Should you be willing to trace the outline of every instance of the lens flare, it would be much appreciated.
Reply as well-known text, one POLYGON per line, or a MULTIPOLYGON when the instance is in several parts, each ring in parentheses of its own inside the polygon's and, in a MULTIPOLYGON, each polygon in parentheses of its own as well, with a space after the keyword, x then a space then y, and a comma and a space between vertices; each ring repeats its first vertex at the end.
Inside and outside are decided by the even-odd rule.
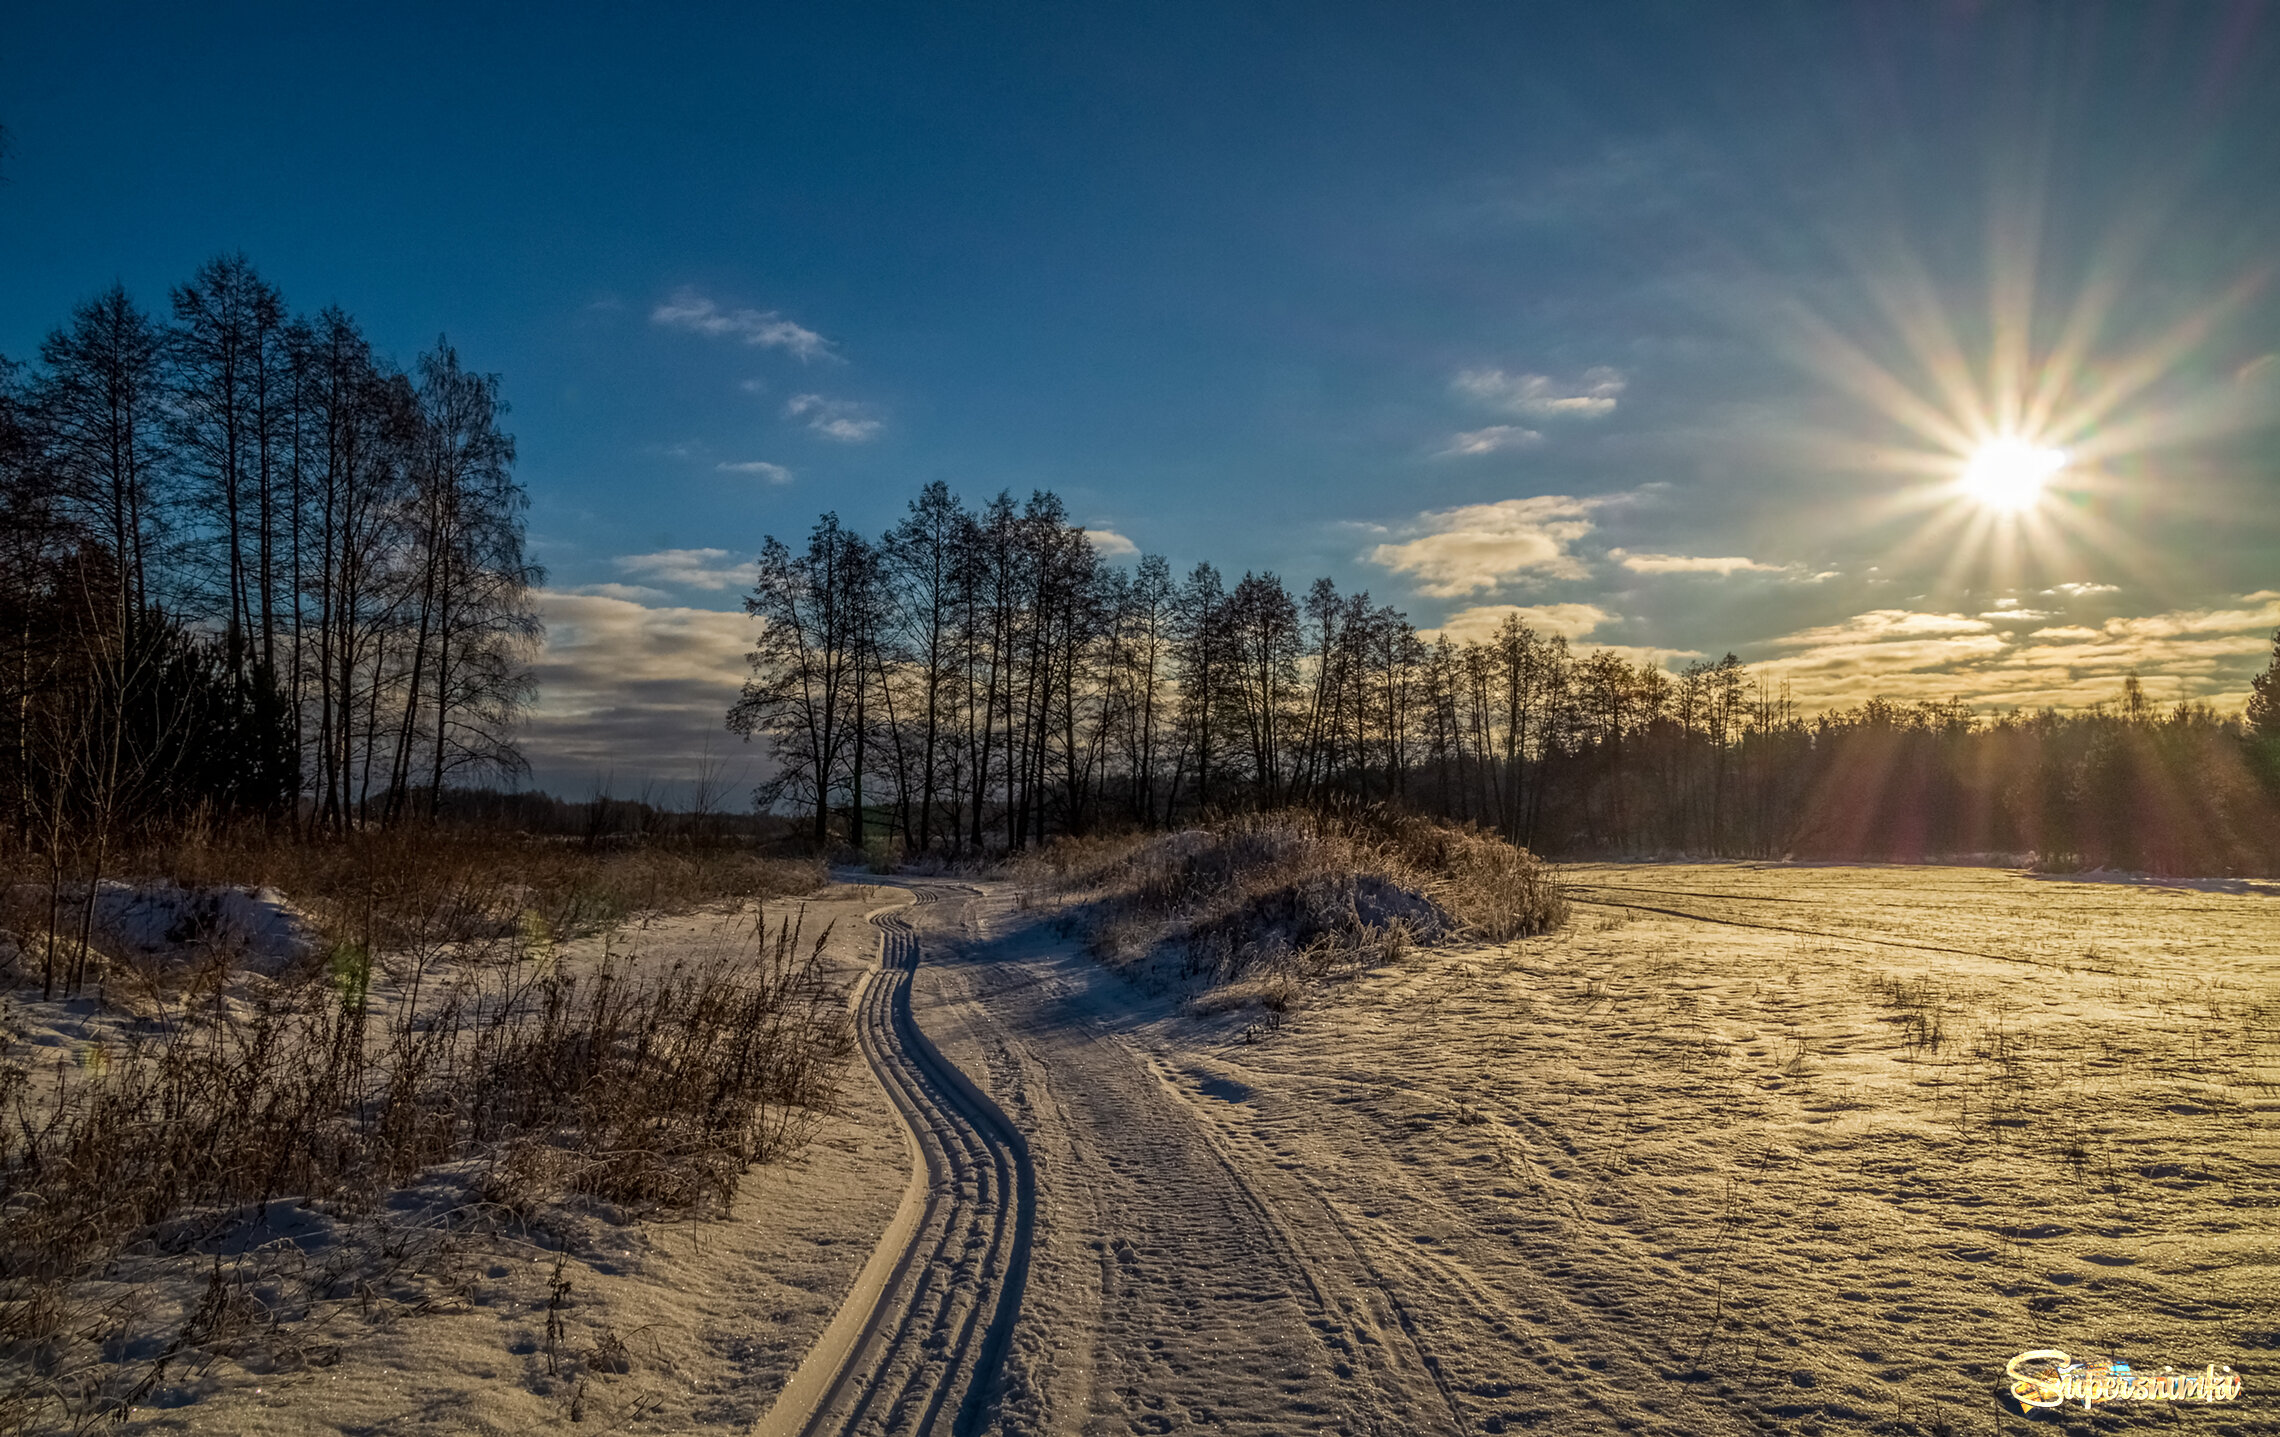
POLYGON ((1960 482, 1963 493, 1986 508, 2007 513, 2018 513, 2033 508, 2042 496, 2046 484, 2065 466, 2069 458, 2065 451, 2035 444, 2020 437, 2004 436, 1981 443, 1964 467, 1960 482))

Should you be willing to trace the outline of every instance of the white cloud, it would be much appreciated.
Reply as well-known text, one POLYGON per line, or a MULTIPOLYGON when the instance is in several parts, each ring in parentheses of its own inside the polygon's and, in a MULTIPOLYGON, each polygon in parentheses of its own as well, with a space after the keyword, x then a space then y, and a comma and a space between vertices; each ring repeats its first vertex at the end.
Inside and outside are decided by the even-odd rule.
POLYGON ((868 442, 883 428, 883 421, 872 415, 866 406, 853 401, 831 399, 819 394, 809 393, 794 396, 785 406, 787 417, 804 418, 809 429, 834 440, 851 443, 868 442))
POLYGON ((1421 513, 1408 527, 1417 537, 1376 546, 1366 555, 1370 562, 1416 579, 1419 593, 1433 597, 1459 597, 1528 574, 1564 579, 1587 578, 1587 570, 1568 548, 1593 528, 1585 516, 1595 501, 1564 496, 1537 496, 1421 513))
POLYGON ((738 697, 755 624, 743 614, 678 607, 652 607, 613 595, 542 590, 535 597, 546 626, 546 640, 534 667, 541 694, 522 736, 523 746, 541 780, 565 789, 612 774, 636 783, 645 777, 681 774, 709 749, 716 757, 733 742, 723 732, 726 709, 738 697))
POLYGON ((1543 436, 1539 431, 1511 425, 1498 425, 1453 435, 1448 446, 1437 452, 1436 457, 1471 456, 1518 448, 1530 447, 1542 442, 1543 436))
POLYGON ((769 483, 778 485, 790 483, 793 478, 792 472, 784 466, 766 461, 749 460, 730 462, 725 461, 715 465, 718 471, 750 475, 760 478, 769 483))
POLYGON ((2118 592, 2118 585, 2090 582, 2074 582, 2060 584, 2042 592, 2053 595, 2064 595, 2077 598, 2092 595, 2118 592))
POLYGON ((1613 411, 1628 380, 1618 369, 1601 366, 1586 370, 1577 383, 1561 383, 1544 374, 1510 374, 1496 368, 1461 371, 1452 384, 1461 393, 1484 404, 1533 418, 1598 418, 1613 411))
POLYGON ((1577 647, 1575 652, 1585 656, 1598 653, 1610 654, 1634 665, 1648 665, 1667 670, 1679 661, 1703 659, 1708 657, 1703 651, 1672 649, 1650 646, 1595 644, 1577 647))
POLYGON ((1448 637, 1452 642, 1485 641, 1491 638, 1508 617, 1516 617, 1525 625, 1542 633, 1577 639, 1612 621, 1616 617, 1596 604, 1572 602, 1535 606, 1501 604, 1472 606, 1452 614, 1436 629, 1421 631, 1425 638, 1448 637))
POLYGON ((1944 639, 1962 635, 1990 634, 1992 626, 1983 620, 1960 615, 1885 609, 1860 614, 1840 623, 1801 630, 1773 641, 1778 647, 1818 649, 1835 643, 1880 642, 1898 639, 1944 639))
POLYGON ((1137 556, 1140 552, 1139 547, 1131 540, 1122 534, 1103 528, 1087 528, 1086 535, 1095 552, 1105 558, 1137 556))
POLYGON ((1873 696, 1915 697, 1954 690, 1953 675, 1958 669, 1998 660, 2010 642, 1987 621, 1962 615, 1883 609, 1856 615, 1838 624, 1811 627, 1773 640, 1774 647, 1789 651, 1756 666, 1770 680, 1789 680, 1805 703, 1851 702, 1873 696), (1930 685, 1919 681, 1926 675, 1944 676, 1930 685))
POLYGON ((2039 622, 2053 617, 2049 612, 2015 607, 2015 601, 2000 601, 1997 609, 1979 614, 1979 618, 1996 622, 2013 621, 2039 622))
POLYGON ((1633 572, 1655 574, 1684 573, 1708 573, 1726 576, 1738 571, 1761 572, 1780 572, 1782 566, 1763 563, 1743 557, 1703 557, 1650 553, 1634 553, 1618 548, 1609 551, 1609 556, 1633 572))
POLYGON ((1608 653, 1628 663, 1668 668, 1672 662, 1703 657, 1700 651, 1598 643, 1584 644, 1579 641, 1617 617, 1595 604, 1570 602, 1535 606, 1487 605, 1468 607, 1449 616, 1439 628, 1419 631, 1428 642, 1446 636, 1452 643, 1490 642, 1509 616, 1542 635, 1563 638, 1573 643, 1576 654, 1608 653))
POLYGON ((635 602, 645 602, 665 599, 669 597, 664 591, 642 585, 630 585, 611 582, 586 585, 569 592, 582 596, 611 598, 635 602))
POLYGON ((710 590, 740 589, 749 579, 744 565, 730 562, 730 551, 714 548, 693 549, 670 549, 648 554, 621 556, 611 561, 619 570, 635 577, 683 587, 710 590))
POLYGON ((732 337, 752 346, 781 349, 805 362, 819 358, 836 358, 831 341, 773 311, 745 309, 726 310, 693 289, 683 289, 652 311, 651 320, 656 324, 713 337, 732 337))

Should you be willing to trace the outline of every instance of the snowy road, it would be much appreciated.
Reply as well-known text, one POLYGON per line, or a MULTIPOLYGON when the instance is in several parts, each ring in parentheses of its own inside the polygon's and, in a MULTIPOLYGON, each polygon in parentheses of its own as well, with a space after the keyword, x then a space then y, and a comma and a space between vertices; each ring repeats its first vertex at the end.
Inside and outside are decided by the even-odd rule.
MULTIPOLYGON (((758 1430, 764 1437, 862 1434, 871 1437, 975 1432, 1020 1308, 1034 1222, 1033 1178, 1025 1142, 1003 1113, 937 1052, 912 1021, 910 983, 919 963, 919 941, 902 908, 872 915, 881 932, 879 968, 866 976, 856 1001, 857 1033, 864 1055, 906 1125, 917 1161, 906 1199, 843 1309, 758 1430)), ((938 903, 954 891, 932 886, 919 892, 921 904, 938 903)))
MULTIPOLYGON (((1498 1321, 1458 1279, 1414 1258, 1393 1259, 1364 1229, 1375 1216, 1343 1212, 1294 1158, 1214 1120, 1205 1106, 1238 1107, 1251 1093, 1195 1064, 1171 1062, 1135 1038, 1135 1024, 1165 1014, 1081 956, 1047 924, 1011 910, 1011 894, 919 886, 920 906, 887 917, 886 966, 863 1001, 866 1052, 925 1140, 939 1205, 905 1247, 905 1268, 870 1310, 863 1348, 849 1356, 832 1389, 800 1432, 1449 1432, 1475 1429, 1426 1332, 1418 1306, 1498 1321), (962 1103, 908 1024, 914 927, 927 942, 918 1003, 925 1029, 1011 1113, 1035 1154, 1037 1239, 1026 1291, 1002 1278, 1009 1155, 972 1103, 962 1103), (1011 1351, 972 1337, 983 1318, 1010 1327, 1011 1351)), ((1031 1266, 1032 1253, 1019 1243, 1011 1266, 1031 1266)))

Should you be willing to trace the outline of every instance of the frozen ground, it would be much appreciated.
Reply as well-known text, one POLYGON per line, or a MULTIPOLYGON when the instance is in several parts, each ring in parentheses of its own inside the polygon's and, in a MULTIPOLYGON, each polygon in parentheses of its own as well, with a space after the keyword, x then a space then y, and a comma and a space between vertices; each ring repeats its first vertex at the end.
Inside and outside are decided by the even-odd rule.
MULTIPOLYGON (((914 1020, 1022 1129, 1034 1167, 1034 1229, 1025 1280, 1007 1284, 987 1182, 961 1171, 934 1181, 949 1217, 926 1229, 934 1306, 899 1374, 1011 1305, 1010 1349, 973 1426, 999 1432, 1998 1432, 2003 1362, 2030 1348, 2243 1371, 2247 1393, 2229 1408, 2098 1417, 2097 1428, 2181 1420, 2219 1433, 2280 1430, 2280 980, 2280 897, 2260 888, 2058 881, 1993 870, 1637 864, 1572 870, 1578 918, 1559 935, 1490 948, 1429 950, 1306 1001, 1278 1026, 1256 1011, 1194 1017, 1111 976, 1011 886, 917 884, 914 1020)), ((742 1431, 763 1413, 852 1288, 904 1198, 912 1153, 884 1089, 856 1073, 843 1116, 796 1162, 754 1171, 731 1218, 653 1230, 592 1221, 572 1262, 558 1373, 543 1357, 553 1254, 483 1253, 421 1317, 343 1316, 343 1350, 297 1373, 213 1372, 193 1403, 140 1415, 148 1429, 265 1432, 619 1430, 742 1431)), ((921 1381, 855 1424, 859 1430, 953 1430, 964 1392, 933 1402, 921 1381)), ((842 888, 830 904, 847 970, 876 961, 877 935, 853 920, 904 895, 842 888)), ((643 937, 657 952, 712 940, 688 918, 643 937)), ((951 1350, 938 1363, 954 1388, 975 1368, 951 1350)))

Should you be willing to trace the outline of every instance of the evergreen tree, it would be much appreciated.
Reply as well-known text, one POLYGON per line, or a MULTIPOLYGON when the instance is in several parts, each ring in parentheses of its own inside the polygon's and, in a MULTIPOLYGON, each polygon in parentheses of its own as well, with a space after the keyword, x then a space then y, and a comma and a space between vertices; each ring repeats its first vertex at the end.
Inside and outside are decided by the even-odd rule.
POLYGON ((2251 694, 2246 711, 2246 722, 2251 733, 2269 747, 2280 750, 2280 629, 2276 629, 2273 638, 2273 654, 2267 669, 2251 681, 2251 694))

